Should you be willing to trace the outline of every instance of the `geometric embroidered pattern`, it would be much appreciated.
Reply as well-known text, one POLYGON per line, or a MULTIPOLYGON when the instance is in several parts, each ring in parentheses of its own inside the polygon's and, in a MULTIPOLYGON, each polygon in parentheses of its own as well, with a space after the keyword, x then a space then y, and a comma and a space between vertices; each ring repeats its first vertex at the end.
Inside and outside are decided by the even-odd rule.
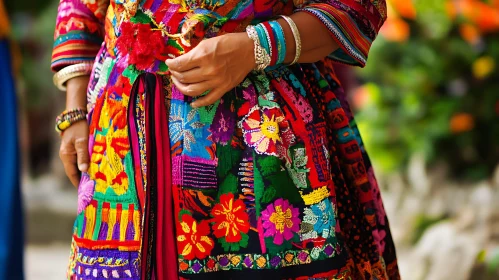
POLYGON ((320 247, 315 247, 310 250, 291 250, 280 252, 276 254, 224 254, 216 256, 210 256, 203 260, 198 260, 190 261, 179 259, 179 270, 184 273, 195 274, 202 272, 212 272, 221 270, 242 269, 275 269, 283 267, 306 264, 312 261, 320 260, 333 257, 337 255, 341 252, 341 247, 337 244, 326 244, 320 247))

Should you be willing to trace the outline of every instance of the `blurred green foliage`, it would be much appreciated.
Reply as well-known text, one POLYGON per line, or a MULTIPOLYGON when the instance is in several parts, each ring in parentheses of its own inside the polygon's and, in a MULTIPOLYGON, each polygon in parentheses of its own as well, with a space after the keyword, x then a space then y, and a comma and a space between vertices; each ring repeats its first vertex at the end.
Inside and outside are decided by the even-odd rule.
POLYGON ((499 248, 496 248, 496 249, 490 252, 490 254, 491 256, 489 261, 487 262, 488 266, 487 266, 489 274, 494 274, 498 276, 499 276, 499 248))
MULTIPOLYGON (((374 161, 386 172, 404 171, 412 155, 423 154, 429 165, 442 162, 448 165, 452 177, 456 179, 478 180, 489 177, 499 161, 499 68, 496 64, 499 60, 499 26, 487 26, 482 22, 476 22, 462 14, 453 14, 449 9, 449 1, 415 0, 413 6, 406 8, 412 1, 391 0, 392 8, 389 12, 389 18, 385 25, 386 29, 373 45, 367 67, 358 72, 366 84, 354 93, 353 102, 357 109, 357 123, 364 136, 367 148, 374 161), (395 8, 400 7, 400 15, 395 8)), ((499 20, 499 7, 491 7, 486 12, 496 12, 499 20)), ((487 9, 486 4, 480 3, 480 8, 487 9)))

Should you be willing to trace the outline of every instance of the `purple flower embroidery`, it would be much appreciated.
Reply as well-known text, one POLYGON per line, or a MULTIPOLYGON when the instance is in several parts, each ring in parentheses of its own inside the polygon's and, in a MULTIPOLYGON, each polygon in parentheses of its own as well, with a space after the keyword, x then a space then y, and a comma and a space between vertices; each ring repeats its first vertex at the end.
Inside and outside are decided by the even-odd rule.
POLYGON ((236 123, 235 117, 235 113, 227 109, 223 104, 223 100, 222 100, 215 114, 213 122, 209 129, 212 133, 213 141, 218 142, 225 145, 230 141, 233 134, 236 123))
POLYGON ((290 205, 288 201, 281 198, 279 198, 272 204, 268 205, 266 209, 262 211, 261 216, 263 223, 264 233, 264 237, 274 237, 274 244, 281 245, 284 240, 289 240, 293 237, 295 233, 299 232, 300 227, 299 210, 290 205))
POLYGON ((88 206, 91 201, 92 200, 95 188, 95 182, 89 178, 88 174, 84 173, 82 176, 78 190, 78 208, 77 213, 79 214, 88 206))

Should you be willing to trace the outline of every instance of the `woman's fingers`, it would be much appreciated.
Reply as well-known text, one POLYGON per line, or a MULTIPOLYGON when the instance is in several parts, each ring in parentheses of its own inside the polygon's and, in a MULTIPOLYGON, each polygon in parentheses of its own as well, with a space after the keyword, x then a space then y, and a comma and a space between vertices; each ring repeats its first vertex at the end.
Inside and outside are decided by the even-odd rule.
POLYGON ((196 97, 213 88, 214 88, 214 81, 206 81, 198 83, 190 84, 186 84, 182 83, 179 81, 173 76, 172 75, 172 80, 175 85, 179 91, 183 93, 185 95, 193 97, 196 97))
POLYGON ((211 40, 209 39, 200 42, 196 47, 187 53, 173 59, 167 59, 165 62, 168 67, 170 71, 182 72, 190 70, 201 66, 202 62, 206 59, 207 52, 206 47, 206 41, 211 40))
POLYGON ((86 121, 80 121, 73 124, 63 133, 60 146, 59 155, 63 163, 66 175, 74 186, 78 188, 81 176, 81 172, 87 172, 89 167, 88 137, 88 125, 86 121))
POLYGON ((88 137, 83 137, 75 140, 75 146, 77 157, 77 162, 79 171, 83 172, 87 172, 88 170, 89 163, 88 142, 88 137))
POLYGON ((179 72, 172 70, 170 72, 172 75, 174 77, 180 82, 184 84, 188 84, 199 83, 208 80, 213 77, 203 71, 202 68, 198 67, 184 72, 179 72))
POLYGON ((70 180, 72 184, 76 187, 78 186, 80 179, 80 173, 76 166, 77 160, 77 154, 73 143, 69 142, 62 141, 59 153, 59 155, 63 163, 64 168, 67 176, 70 180))
POLYGON ((198 63, 198 59, 196 59, 195 54, 195 50, 193 50, 189 52, 178 57, 174 59, 167 59, 165 62, 168 67, 170 71, 182 72, 190 70, 194 68, 199 67, 198 63))
POLYGON ((254 45, 252 41, 246 34, 228 34, 208 39, 202 41, 193 49, 187 53, 174 59, 165 61, 172 75, 172 80, 179 91, 188 96, 197 97, 208 91, 211 91, 206 95, 192 102, 190 106, 197 107, 206 106, 215 102, 223 96, 225 92, 236 86, 250 72, 254 65, 254 60, 253 55, 254 49, 254 45))

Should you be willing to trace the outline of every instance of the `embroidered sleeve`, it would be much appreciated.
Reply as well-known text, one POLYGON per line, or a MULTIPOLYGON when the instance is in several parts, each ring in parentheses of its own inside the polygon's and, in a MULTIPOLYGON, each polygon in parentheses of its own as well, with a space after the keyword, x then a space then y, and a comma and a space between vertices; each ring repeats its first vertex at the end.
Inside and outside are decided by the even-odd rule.
POLYGON ((103 40, 105 15, 109 4, 109 0, 60 0, 55 30, 51 66, 52 70, 56 71, 68 65, 94 60, 103 40))
MULTIPOLYGON (((339 44, 340 48, 329 56, 331 58, 341 63, 359 66, 365 66, 369 50, 378 32, 386 18, 386 5, 385 0, 312 0, 304 4, 298 5, 299 11, 306 12, 314 16, 319 20, 327 27, 335 41, 339 44)), ((294 0, 296 2, 301 0, 294 0)))

